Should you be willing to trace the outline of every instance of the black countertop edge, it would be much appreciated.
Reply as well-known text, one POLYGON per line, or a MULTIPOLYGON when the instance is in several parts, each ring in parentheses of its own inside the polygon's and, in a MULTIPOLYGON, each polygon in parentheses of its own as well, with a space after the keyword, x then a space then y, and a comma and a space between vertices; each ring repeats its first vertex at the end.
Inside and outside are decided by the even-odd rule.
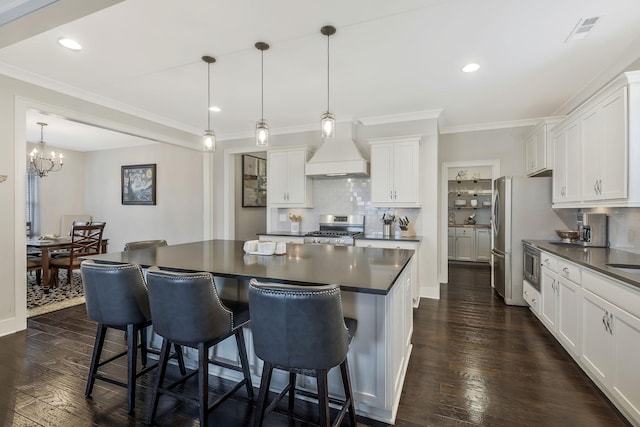
POLYGON ((422 236, 414 236, 406 237, 397 235, 389 236, 383 236, 382 233, 370 233, 363 236, 356 237, 356 240, 370 240, 393 241, 419 242, 422 240, 422 236))
MULTIPOLYGON (((397 235, 391 236, 383 236, 382 233, 368 233, 363 236, 357 237, 356 236, 356 240, 374 240, 395 241, 421 242, 422 236, 417 236, 405 237, 397 235)), ((299 232, 277 231, 272 231, 270 232, 258 233, 257 236, 275 236, 298 237, 305 237, 306 232, 299 232)))
POLYGON ((280 231, 273 231, 269 232, 257 233, 257 236, 264 235, 269 236, 267 235, 276 236, 297 237, 306 237, 304 236, 308 233, 306 232, 300 232, 280 231))
POLYGON ((616 279, 632 287, 637 291, 640 291, 640 269, 639 274, 627 273, 617 268, 608 266, 607 264, 615 264, 640 265, 640 254, 617 249, 609 248, 581 247, 553 243, 549 241, 523 240, 523 242, 528 243, 541 250, 573 262, 580 265, 591 269, 611 278, 616 279))

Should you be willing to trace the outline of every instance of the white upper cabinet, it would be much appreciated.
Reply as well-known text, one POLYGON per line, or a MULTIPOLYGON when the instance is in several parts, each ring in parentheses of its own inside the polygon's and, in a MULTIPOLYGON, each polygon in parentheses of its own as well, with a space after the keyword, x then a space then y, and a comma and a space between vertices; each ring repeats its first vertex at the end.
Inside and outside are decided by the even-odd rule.
POLYGON ((419 137, 400 137, 371 140, 371 201, 373 206, 385 207, 419 207, 419 194, 418 190, 419 176, 418 166, 419 162, 419 137))
POLYGON ((553 186, 553 204, 554 208, 569 207, 636 207, 640 206, 640 70, 624 73, 584 103, 556 126, 552 132, 554 159, 553 186))
POLYGON ((582 199, 586 201, 595 200, 622 199, 627 197, 627 126, 626 107, 627 103, 626 86, 616 91, 585 114, 582 118, 582 199))
POLYGON ((268 171, 267 188, 268 186, 267 198, 269 206, 276 207, 312 207, 312 186, 311 179, 305 175, 305 164, 311 154, 306 147, 299 147, 290 149, 276 150, 270 150, 267 155, 267 167, 268 171))
POLYGON ((553 193, 552 198, 554 205, 573 202, 579 202, 581 199, 581 181, 580 176, 581 164, 578 160, 581 151, 579 135, 580 135, 580 123, 577 119, 555 128, 552 135, 552 139, 554 158, 554 167, 552 180, 553 184, 553 193))
POLYGON ((531 134, 525 138, 525 168, 527 176, 550 176, 551 172, 554 167, 553 151, 551 147, 551 140, 550 131, 558 120, 556 119, 551 121, 541 123, 536 126, 531 134))

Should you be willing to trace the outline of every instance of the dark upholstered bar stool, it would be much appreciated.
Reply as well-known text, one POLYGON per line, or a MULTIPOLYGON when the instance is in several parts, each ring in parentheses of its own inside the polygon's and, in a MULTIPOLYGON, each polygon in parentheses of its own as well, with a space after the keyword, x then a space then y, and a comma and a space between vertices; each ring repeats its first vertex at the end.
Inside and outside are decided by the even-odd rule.
MULTIPOLYGON (((97 331, 85 394, 90 398, 96 378, 128 389, 128 412, 133 413, 135 405, 136 378, 155 368, 157 363, 147 367, 147 338, 146 329, 151 323, 148 295, 142 271, 139 265, 127 264, 98 264, 89 259, 81 262, 81 271, 88 317, 98 323, 97 331), (121 353, 102 361, 100 359, 108 327, 127 331, 127 351, 121 353), (100 367, 127 354, 127 383, 97 373, 100 367), (143 370, 136 372, 138 347, 140 348, 143 370)), ((177 346, 175 348, 181 372, 186 373, 181 348, 177 346)))
POLYGON ((253 400, 253 391, 242 327, 250 322, 247 304, 226 302, 220 300, 211 274, 206 272, 180 273, 159 270, 156 266, 147 271, 147 279, 151 312, 154 320, 154 331, 163 337, 159 372, 154 390, 150 421, 155 419, 159 398, 162 393, 183 400, 197 401, 199 408, 199 418, 201 427, 208 424, 208 413, 245 385, 249 400, 253 400), (168 348, 171 343, 198 349, 198 369, 186 376, 166 386, 164 384, 168 348), (209 404, 208 369, 210 363, 242 372, 244 377, 230 390, 209 404), (235 336, 241 363, 237 366, 209 359, 209 349, 231 336, 235 336), (199 396, 194 398, 175 392, 174 388, 196 374, 198 375, 199 389, 199 396))
POLYGON ((251 279, 249 289, 249 302, 252 320, 252 331, 254 347, 257 356, 264 361, 260 390, 254 420, 254 426, 261 426, 264 418, 288 392, 289 396, 289 413, 292 414, 295 397, 295 383, 297 373, 317 378, 319 417, 320 426, 330 426, 330 419, 327 374, 330 369, 339 365, 344 387, 345 399, 333 425, 338 426, 348 411, 351 425, 356 427, 356 420, 347 357, 348 348, 357 326, 355 319, 343 318, 339 285, 319 286, 298 286, 270 283, 261 283, 255 279, 251 279), (272 374, 274 368, 290 372, 289 383, 269 406, 265 407, 272 374))
POLYGON ((139 241, 129 242, 125 243, 124 250, 125 251, 150 248, 167 246, 167 240, 146 240, 144 241, 139 241))

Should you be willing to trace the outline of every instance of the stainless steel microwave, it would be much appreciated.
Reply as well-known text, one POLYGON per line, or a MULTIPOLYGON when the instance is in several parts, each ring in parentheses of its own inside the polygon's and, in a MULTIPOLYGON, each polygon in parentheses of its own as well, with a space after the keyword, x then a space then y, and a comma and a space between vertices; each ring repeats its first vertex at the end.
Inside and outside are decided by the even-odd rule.
POLYGON ((523 242, 523 276, 534 288, 540 291, 540 251, 536 248, 529 244, 523 242))

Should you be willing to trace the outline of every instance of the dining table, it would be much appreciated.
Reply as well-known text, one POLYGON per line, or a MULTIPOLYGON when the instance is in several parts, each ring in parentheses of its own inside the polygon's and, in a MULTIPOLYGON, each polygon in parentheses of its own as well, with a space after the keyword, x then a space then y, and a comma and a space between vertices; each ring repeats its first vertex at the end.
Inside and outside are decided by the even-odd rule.
MULTIPOLYGON (((27 239, 26 245, 28 254, 32 250, 39 250, 41 254, 42 282, 43 290, 44 294, 49 292, 51 285, 51 278, 50 266, 51 254, 57 251, 69 251, 72 245, 72 239, 69 235, 64 237, 50 238, 41 238, 27 239)), ((108 243, 108 239, 102 239, 100 253, 106 253, 108 243)))

